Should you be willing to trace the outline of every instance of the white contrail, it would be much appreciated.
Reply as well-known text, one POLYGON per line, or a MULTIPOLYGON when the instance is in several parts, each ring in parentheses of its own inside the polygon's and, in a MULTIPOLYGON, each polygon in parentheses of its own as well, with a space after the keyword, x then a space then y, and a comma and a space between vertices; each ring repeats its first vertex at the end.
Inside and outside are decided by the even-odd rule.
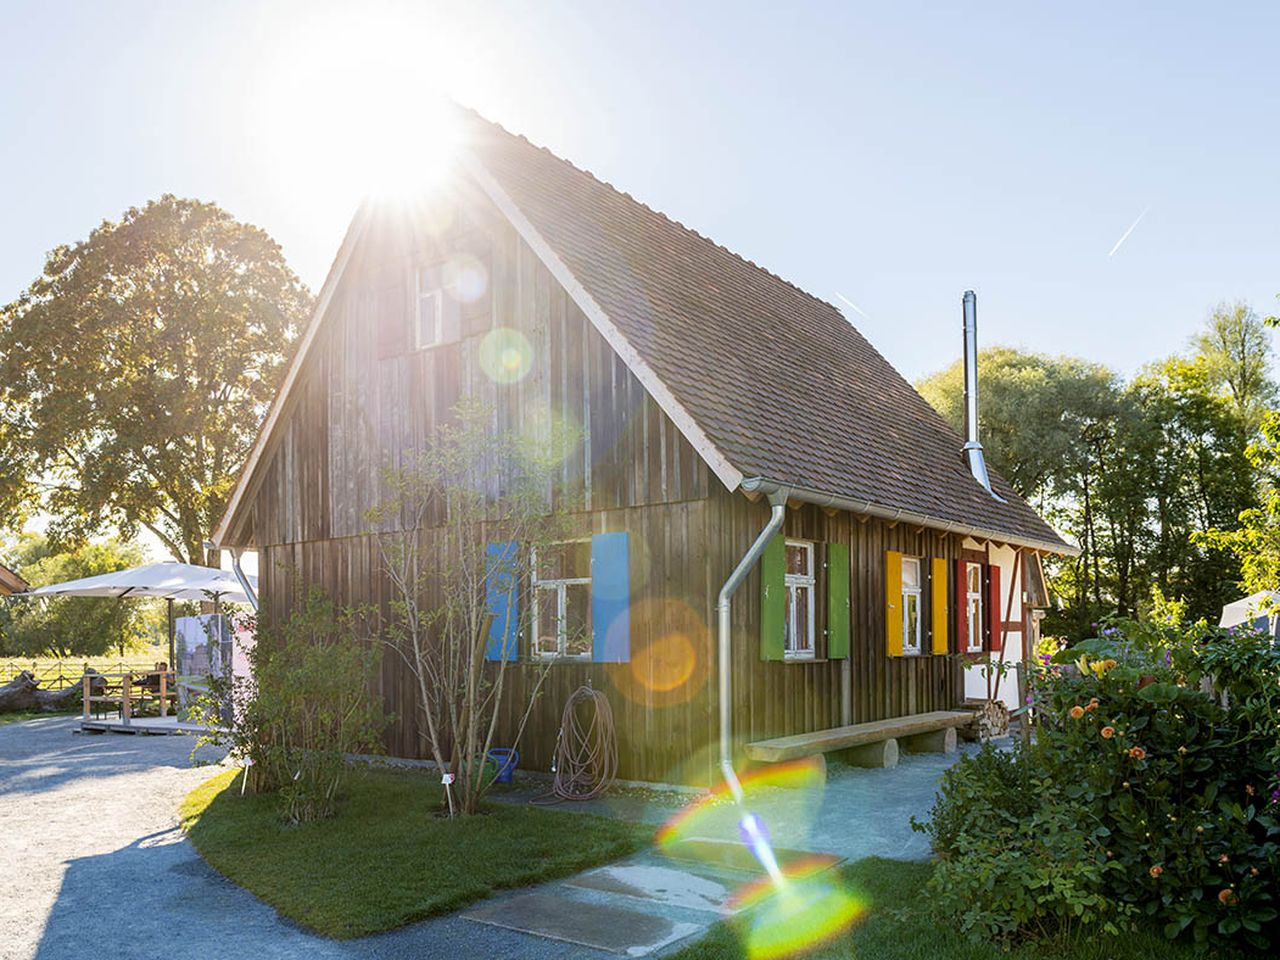
POLYGON ((836 293, 837 298, 841 300, 860 315, 869 320, 873 319, 855 303, 838 291, 836 293))
POLYGON ((1150 207, 1149 204, 1138 216, 1118 240, 1108 254, 1108 258, 1114 255, 1149 211, 1150 207))

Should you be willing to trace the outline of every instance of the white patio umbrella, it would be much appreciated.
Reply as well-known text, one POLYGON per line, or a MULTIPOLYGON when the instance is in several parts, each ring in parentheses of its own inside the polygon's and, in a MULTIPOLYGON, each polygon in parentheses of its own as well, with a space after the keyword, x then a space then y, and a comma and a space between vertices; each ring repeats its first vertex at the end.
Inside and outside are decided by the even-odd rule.
MULTIPOLYGON (((41 587, 22 593, 13 595, 11 599, 63 596, 107 597, 154 597, 168 600, 170 669, 177 670, 176 660, 173 609, 173 600, 211 600, 217 605, 221 602, 249 602, 234 574, 213 568, 175 562, 161 562, 41 587)), ((257 577, 248 576, 251 588, 257 590, 257 577)))
POLYGON ((1280 593, 1273 591, 1262 591, 1229 603, 1223 607, 1220 622, 1220 627, 1228 627, 1251 623, 1265 631, 1271 610, 1280 600, 1280 593))

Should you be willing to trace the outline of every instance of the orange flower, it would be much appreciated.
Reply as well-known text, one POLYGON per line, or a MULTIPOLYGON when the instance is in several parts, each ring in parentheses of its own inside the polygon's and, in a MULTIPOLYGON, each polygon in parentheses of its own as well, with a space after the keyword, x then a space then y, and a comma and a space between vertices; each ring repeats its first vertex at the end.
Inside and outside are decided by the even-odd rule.
POLYGON ((1086 712, 1092 712, 1098 708, 1099 704, 1096 698, 1092 698, 1085 708, 1086 712))
POLYGON ((1139 760, 1146 759, 1146 750, 1139 746, 1134 746, 1129 751, 1130 757, 1139 760))
POLYGON ((1252 867, 1250 871, 1250 876, 1257 877, 1259 874, 1259 869, 1256 867, 1252 867))
POLYGON ((1234 891, 1229 888, 1223 888, 1218 895, 1219 901, 1225 905, 1233 905, 1237 899, 1234 891))
POLYGON ((1078 719, 1084 715, 1084 709, 1078 705, 1076 705, 1071 708, 1070 713, 1071 718, 1078 719))
POLYGON ((1247 784, 1245 789, 1247 796, 1254 796, 1256 792, 1255 787, 1251 784, 1247 784))
POLYGON ((1113 737, 1115 733, 1115 729, 1111 726, 1104 726, 1100 732, 1101 736, 1105 739, 1109 739, 1113 737))
POLYGON ((1113 669, 1117 666, 1117 662, 1113 659, 1106 659, 1105 662, 1105 667, 1108 669, 1113 669))
POLYGON ((1222 854, 1219 859, 1219 863, 1224 865, 1230 863, 1230 857, 1226 854, 1222 854))
POLYGON ((1154 865, 1150 868, 1149 873, 1152 878, 1159 878, 1163 871, 1162 865, 1154 865))

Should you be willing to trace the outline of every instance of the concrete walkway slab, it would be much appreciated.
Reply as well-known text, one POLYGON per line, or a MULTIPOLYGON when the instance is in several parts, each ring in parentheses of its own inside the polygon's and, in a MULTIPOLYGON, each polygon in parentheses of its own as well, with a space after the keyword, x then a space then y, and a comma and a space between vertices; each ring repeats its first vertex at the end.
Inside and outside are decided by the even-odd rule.
POLYGON ((727 909, 727 904, 733 888, 733 883, 699 875, 689 870, 640 863, 602 867, 566 880, 568 886, 592 890, 694 910, 711 912, 718 916, 727 909))
POLYGON ((698 931, 700 925, 680 922, 664 916, 616 906, 584 902, 552 893, 534 892, 495 902, 487 902, 464 912, 463 917, 470 920, 631 957, 647 956, 698 931))

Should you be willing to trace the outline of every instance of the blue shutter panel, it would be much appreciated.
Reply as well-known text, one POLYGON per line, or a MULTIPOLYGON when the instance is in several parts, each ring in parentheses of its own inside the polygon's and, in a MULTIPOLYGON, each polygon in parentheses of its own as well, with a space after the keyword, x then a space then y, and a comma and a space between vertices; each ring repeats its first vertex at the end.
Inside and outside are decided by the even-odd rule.
POLYGON ((512 661, 518 659, 518 597, 516 578, 518 567, 518 543, 512 542, 488 543, 486 550, 486 599, 487 607, 493 618, 490 624, 485 656, 490 661, 512 661))
POLYGON ((592 659, 597 662, 628 662, 630 658, 630 600, 629 535, 625 531, 593 535, 591 543, 591 593, 593 638, 592 659))

